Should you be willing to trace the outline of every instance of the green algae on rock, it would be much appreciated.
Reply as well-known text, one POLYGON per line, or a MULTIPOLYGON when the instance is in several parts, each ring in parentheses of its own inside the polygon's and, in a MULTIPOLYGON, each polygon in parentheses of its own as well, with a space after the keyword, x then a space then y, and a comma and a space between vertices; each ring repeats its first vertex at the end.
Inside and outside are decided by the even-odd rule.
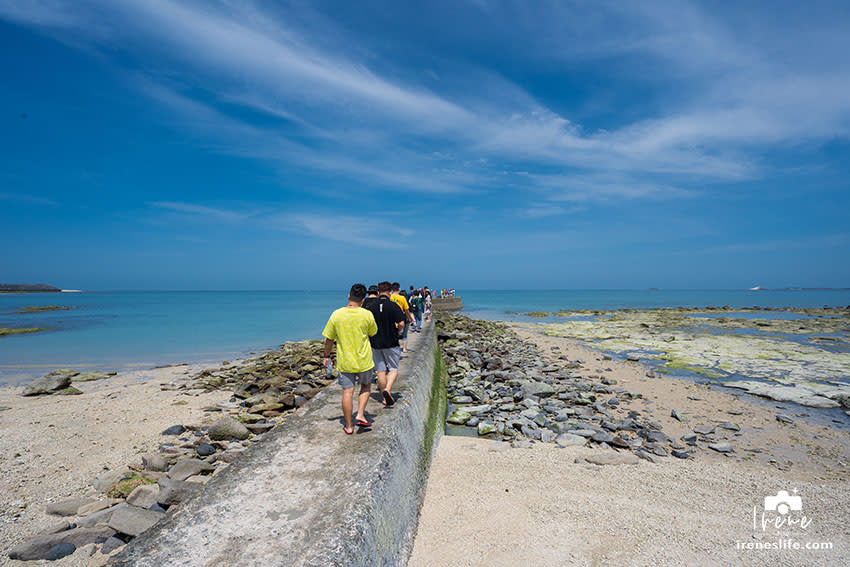
POLYGON ((49 330, 48 328, 0 328, 0 336, 34 333, 49 330))
POLYGON ((27 306, 19 308, 16 312, 24 314, 29 313, 35 313, 48 311, 69 310, 72 308, 68 306, 50 305, 46 306, 27 306))
POLYGON ((717 316, 709 310, 677 309, 603 311, 593 320, 579 320, 540 325, 545 334, 581 340, 596 348, 622 354, 639 353, 642 357, 658 361, 660 372, 688 371, 715 380, 725 380, 723 385, 739 384, 739 388, 757 395, 819 407, 836 407, 849 399, 850 385, 843 381, 850 373, 850 349, 840 348, 850 339, 850 312, 846 309, 824 309, 786 310, 806 317, 789 319, 750 319, 727 316, 756 310, 724 311, 724 316, 717 316), (743 377, 758 379, 743 385, 736 378, 743 377), (807 340, 807 335, 815 335, 819 340, 807 340))

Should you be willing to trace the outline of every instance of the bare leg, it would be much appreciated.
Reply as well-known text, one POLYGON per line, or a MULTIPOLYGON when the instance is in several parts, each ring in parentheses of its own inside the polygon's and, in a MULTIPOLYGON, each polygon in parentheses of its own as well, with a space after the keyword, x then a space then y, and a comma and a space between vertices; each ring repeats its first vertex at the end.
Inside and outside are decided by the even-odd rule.
MULTIPOLYGON (((379 389, 379 393, 387 389, 387 372, 377 372, 377 382, 379 389)), ((382 401, 383 405, 387 405, 385 401, 382 401)))
POLYGON ((353 432, 353 422, 352 418, 353 404, 353 397, 354 387, 343 389, 342 402, 342 407, 345 423, 345 432, 353 432))
POLYGON ((408 342, 405 338, 403 341, 402 339, 402 351, 403 353, 407 353, 407 346, 408 342))
POLYGON ((362 420, 366 421, 365 415, 365 411, 366 405, 369 399, 370 393, 370 388, 371 384, 361 384, 361 388, 358 397, 358 409, 356 417, 357 420, 362 420))
POLYGON ((398 369, 390 371, 386 374, 386 388, 382 388, 388 392, 391 392, 392 387, 394 384, 398 376, 398 369))

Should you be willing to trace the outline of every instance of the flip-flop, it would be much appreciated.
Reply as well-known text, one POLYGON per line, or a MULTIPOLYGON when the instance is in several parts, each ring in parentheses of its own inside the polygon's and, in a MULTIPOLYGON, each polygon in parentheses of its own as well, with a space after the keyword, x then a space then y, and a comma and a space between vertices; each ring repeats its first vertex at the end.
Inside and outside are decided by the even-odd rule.
POLYGON ((381 392, 384 400, 384 405, 389 406, 391 406, 395 404, 393 396, 386 390, 381 392))
POLYGON ((351 431, 348 431, 345 426, 343 426, 343 430, 346 435, 352 435, 354 432, 353 427, 351 431))
POLYGON ((359 420, 359 419, 355 421, 355 424, 360 427, 371 427, 373 423, 363 420, 359 420))

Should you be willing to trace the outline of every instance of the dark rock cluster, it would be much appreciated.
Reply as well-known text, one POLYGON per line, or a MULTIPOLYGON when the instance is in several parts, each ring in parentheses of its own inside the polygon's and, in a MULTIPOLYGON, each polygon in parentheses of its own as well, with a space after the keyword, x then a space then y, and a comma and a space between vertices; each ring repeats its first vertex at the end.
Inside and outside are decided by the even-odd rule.
POLYGON ((614 380, 590 374, 583 361, 560 356, 557 363, 547 363, 534 345, 524 342, 502 324, 452 315, 440 315, 438 322, 438 338, 449 376, 448 392, 449 408, 447 424, 477 429, 477 434, 522 444, 532 441, 553 442, 563 445, 596 445, 631 452, 648 461, 672 455, 681 458, 692 457, 688 447, 669 437, 651 416, 629 406, 642 396, 616 386, 614 380))

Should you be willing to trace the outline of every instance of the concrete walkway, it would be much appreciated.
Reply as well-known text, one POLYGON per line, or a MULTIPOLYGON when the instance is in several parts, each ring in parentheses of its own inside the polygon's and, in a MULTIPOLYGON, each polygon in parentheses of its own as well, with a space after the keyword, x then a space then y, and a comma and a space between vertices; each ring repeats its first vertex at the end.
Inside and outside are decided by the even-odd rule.
POLYGON ((203 493, 178 510, 173 517, 136 540, 110 561, 110 565, 163 566, 309 566, 404 565, 411 547, 431 454, 434 432, 426 432, 432 398, 436 343, 434 325, 429 323, 419 334, 410 333, 410 354, 402 361, 396 389, 398 402, 391 408, 383 408, 375 393, 366 410, 375 425, 350 437, 343 434, 340 408, 341 390, 335 383, 326 388, 307 405, 266 435, 267 439, 248 450, 240 460, 208 483, 203 493))

